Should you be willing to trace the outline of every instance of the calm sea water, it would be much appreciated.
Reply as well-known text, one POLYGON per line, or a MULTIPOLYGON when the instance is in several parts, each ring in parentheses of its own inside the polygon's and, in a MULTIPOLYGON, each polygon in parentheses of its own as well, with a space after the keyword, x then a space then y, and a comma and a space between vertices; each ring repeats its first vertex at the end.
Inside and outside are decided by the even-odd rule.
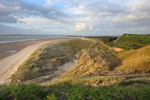
POLYGON ((0 35, 0 43, 4 43, 13 42, 20 41, 33 40, 43 39, 47 39, 60 38, 69 38, 65 36, 57 36, 43 35, 0 35))

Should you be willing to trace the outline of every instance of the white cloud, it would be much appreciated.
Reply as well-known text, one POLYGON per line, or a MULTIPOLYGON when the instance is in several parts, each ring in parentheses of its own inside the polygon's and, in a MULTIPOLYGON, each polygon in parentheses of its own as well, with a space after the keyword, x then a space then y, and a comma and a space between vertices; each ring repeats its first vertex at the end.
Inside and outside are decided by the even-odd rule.
MULTIPOLYGON (((131 10, 127 13, 129 14, 122 14, 118 16, 117 15, 114 19, 114 22, 127 22, 140 21, 146 19, 150 19, 150 1, 146 0, 143 1, 139 0, 135 1, 137 0, 134 0, 129 3, 130 4, 134 4, 131 6, 131 10)), ((129 5, 128 6, 129 8, 129 5)))
POLYGON ((78 31, 82 31, 86 29, 86 24, 84 23, 79 23, 75 26, 75 30, 78 31))
POLYGON ((96 28, 96 31, 100 31, 101 29, 100 28, 96 28))
MULTIPOLYGON (((86 35, 95 34, 110 34, 114 33, 119 34, 126 32, 130 32, 138 33, 140 28, 141 28, 140 32, 144 33, 148 33, 150 30, 150 1, 148 0, 91 0, 46 0, 41 4, 33 5, 23 1, 25 0, 6 0, 6 2, 4 2, 0 0, 0 24, 4 23, 8 23, 4 25, 10 26, 14 26, 20 28, 24 28, 28 29, 28 28, 39 31, 40 29, 43 33, 46 32, 62 33, 75 34, 80 35, 81 33, 86 35)), ((8 30, 7 28, 6 31, 8 30)))
POLYGON ((93 26, 91 24, 89 27, 89 30, 93 30, 93 26))
POLYGON ((52 4, 52 0, 47 0, 45 1, 49 4, 52 4))

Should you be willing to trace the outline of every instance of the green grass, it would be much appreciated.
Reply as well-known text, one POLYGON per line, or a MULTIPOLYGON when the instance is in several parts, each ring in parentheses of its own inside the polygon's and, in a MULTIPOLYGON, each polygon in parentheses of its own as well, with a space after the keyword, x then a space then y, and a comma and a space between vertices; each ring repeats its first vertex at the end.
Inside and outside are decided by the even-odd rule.
POLYGON ((91 38, 99 42, 102 42, 109 46, 114 46, 114 43, 113 42, 119 37, 113 36, 108 37, 110 36, 103 36, 105 37, 101 37, 91 38))
POLYGON ((146 44, 150 43, 150 34, 145 35, 147 34, 143 35, 133 34, 125 34, 121 36, 116 42, 117 44, 117 42, 122 43, 135 43, 146 44))
POLYGON ((88 86, 80 85, 75 85, 68 83, 59 83, 61 84, 57 84, 48 86, 42 86, 31 84, 26 85, 24 84, 20 84, 16 85, 12 84, 8 85, 4 85, 0 87, 0 100, 149 100, 150 98, 150 86, 149 84, 144 86, 122 86, 113 85, 109 86, 104 86, 94 87, 87 85, 88 86))
POLYGON ((102 37, 92 38, 95 39, 99 41, 101 41, 105 43, 109 43, 112 42, 118 38, 119 37, 111 36, 109 37, 105 36, 107 37, 102 37))
POLYGON ((92 45, 93 43, 93 42, 86 40, 74 39, 76 40, 72 40, 68 42, 63 44, 63 46, 67 46, 72 48, 74 50, 78 51, 79 50, 86 49, 92 45))
POLYGON ((15 84, 11 84, 9 85, 2 85, 0 88, 0 100, 31 100, 42 99, 46 96, 46 92, 44 92, 44 87, 38 86, 40 85, 31 84, 27 85, 23 84, 13 85, 15 84))
POLYGON ((130 34, 125 34, 121 36, 114 42, 113 46, 114 45, 121 48, 128 49, 137 49, 149 44, 150 42, 150 34, 144 35, 130 34))
POLYGON ((150 83, 145 81, 137 80, 129 80, 131 81, 126 81, 119 83, 119 85, 126 86, 133 85, 134 84, 138 84, 149 85, 150 83))
POLYGON ((125 34, 119 37, 101 37, 93 38, 99 41, 101 41, 110 46, 115 46, 120 48, 129 49, 127 50, 132 49, 137 49, 147 45, 150 43, 150 34, 141 35, 135 34, 125 34))

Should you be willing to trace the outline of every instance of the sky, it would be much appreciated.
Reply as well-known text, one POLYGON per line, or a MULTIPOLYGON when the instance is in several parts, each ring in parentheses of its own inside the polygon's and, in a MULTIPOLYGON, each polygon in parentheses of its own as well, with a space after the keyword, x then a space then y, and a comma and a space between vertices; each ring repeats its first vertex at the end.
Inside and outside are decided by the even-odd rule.
POLYGON ((150 34, 150 0, 0 0, 0 34, 25 34, 46 35, 44 34, 51 35, 71 35, 92 36, 116 36, 121 35, 125 33, 138 34, 150 34))

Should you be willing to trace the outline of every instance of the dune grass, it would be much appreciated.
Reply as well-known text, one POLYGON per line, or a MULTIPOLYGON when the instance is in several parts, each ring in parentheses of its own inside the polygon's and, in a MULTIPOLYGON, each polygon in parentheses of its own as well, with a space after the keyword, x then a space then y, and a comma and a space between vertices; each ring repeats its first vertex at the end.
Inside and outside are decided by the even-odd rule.
POLYGON ((64 83, 68 83, 68 82, 74 85, 86 85, 84 86, 89 85, 95 87, 96 87, 104 85, 109 86, 107 85, 112 85, 117 84, 127 79, 125 78, 127 77, 119 76, 121 77, 113 76, 84 76, 80 77, 77 77, 65 78, 61 80, 56 81, 44 84, 43 85, 45 86, 64 83))
POLYGON ((72 48, 72 49, 77 51, 80 50, 89 48, 93 43, 93 42, 87 40, 75 39, 76 40, 72 40, 68 42, 63 44, 63 46, 66 46, 72 48))
POLYGON ((49 43, 40 47, 28 57, 28 59, 19 66, 17 70, 11 77, 12 81, 15 82, 25 81, 29 80, 46 75, 50 75, 53 74, 53 71, 58 69, 56 68, 68 62, 73 60, 75 58, 75 54, 79 51, 83 49, 88 48, 92 43, 92 42, 85 40, 81 40, 77 39, 75 40, 71 40, 67 42, 68 41, 61 41, 61 43, 57 43, 55 44, 49 43))
POLYGON ((60 43, 56 44, 53 44, 53 45, 50 43, 40 47, 29 56, 26 61, 25 61, 19 66, 17 70, 11 77, 12 80, 19 80, 24 81, 39 77, 45 75, 53 74, 52 73, 53 71, 58 69, 57 68, 57 67, 63 65, 65 63, 71 61, 74 57, 75 59, 74 53, 75 52, 70 49, 70 48, 62 46, 60 43))
MULTIPOLYGON (((115 67, 113 71, 119 72, 121 74, 128 74, 145 73, 149 73, 150 71, 150 46, 148 46, 150 42, 150 35, 143 35, 129 34, 125 34, 121 36, 116 40, 112 40, 116 38, 114 37, 104 37, 96 38, 94 39, 100 42, 104 43, 108 46, 104 46, 108 49, 104 49, 104 51, 111 51, 110 53, 114 54, 115 56, 121 60, 121 64, 120 65, 115 67), (119 47, 123 48, 128 49, 120 52, 113 52, 113 47, 119 47), (122 47, 122 45, 124 46, 126 47, 122 47)), ((98 48, 98 46, 95 47, 98 48)))
POLYGON ((150 46, 145 46, 147 47, 139 48, 141 49, 131 50, 127 51, 118 53, 117 55, 122 61, 122 65, 115 68, 116 71, 121 71, 129 74, 134 73, 143 73, 150 72, 150 66, 149 68, 150 64, 150 46))
POLYGON ((113 69, 121 64, 121 60, 117 58, 114 54, 114 53, 109 46, 100 41, 95 40, 95 44, 91 45, 88 49, 82 50, 82 52, 77 56, 79 57, 77 57, 79 61, 78 60, 78 65, 73 68, 72 69, 67 71, 62 74, 61 74, 60 78, 73 77, 83 76, 98 75, 103 75, 108 74, 106 73, 113 70, 113 69))

